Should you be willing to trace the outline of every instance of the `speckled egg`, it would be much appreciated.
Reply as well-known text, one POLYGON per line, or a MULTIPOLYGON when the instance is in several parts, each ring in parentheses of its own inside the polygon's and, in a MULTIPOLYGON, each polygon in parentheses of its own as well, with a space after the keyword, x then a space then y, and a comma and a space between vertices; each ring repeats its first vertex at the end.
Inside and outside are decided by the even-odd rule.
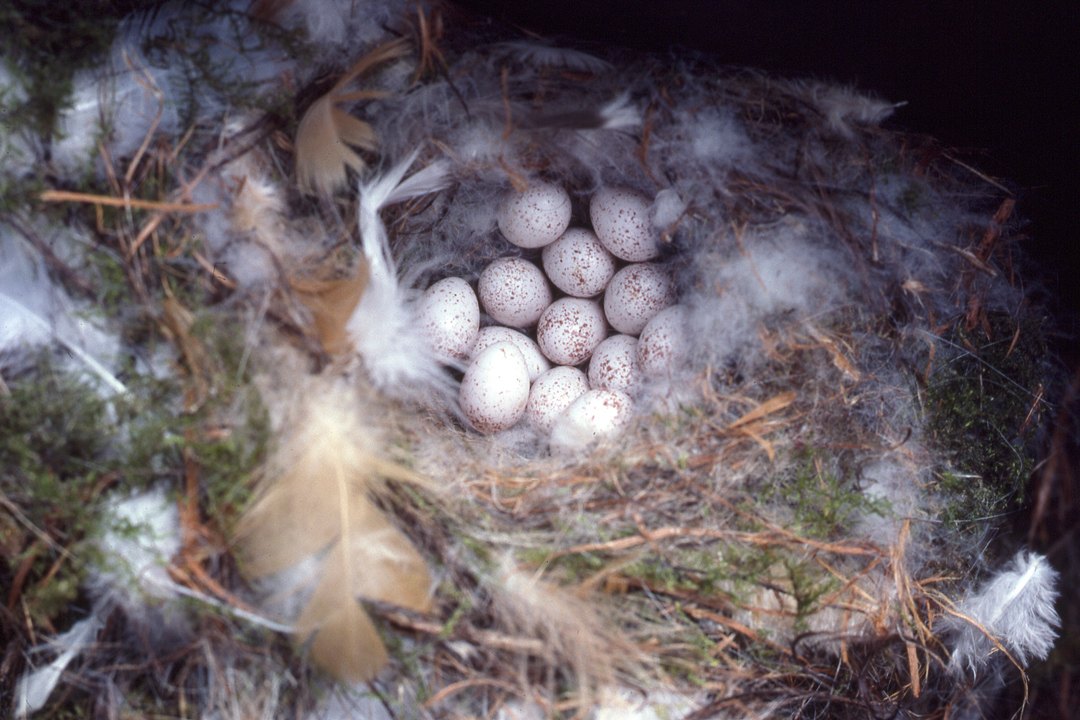
POLYGON ((484 309, 496 322, 512 327, 522 328, 536 323, 544 309, 553 302, 552 292, 542 271, 535 264, 520 258, 501 258, 488 265, 481 273, 478 284, 479 300, 484 309))
POLYGON ((522 248, 538 248, 548 245, 562 235, 569 225, 571 213, 571 201, 565 189, 558 185, 534 181, 524 192, 511 192, 503 201, 498 211, 497 220, 500 231, 509 242, 522 248))
POLYGON ((628 425, 632 417, 632 402, 629 395, 621 391, 592 389, 580 396, 557 417, 551 431, 550 444, 554 452, 576 452, 587 448, 590 444, 599 439, 613 436, 628 425))
POLYGON ((425 292, 420 305, 420 321, 426 333, 431 346, 439 357, 446 361, 466 358, 478 332, 480 315, 478 301, 470 285, 463 278, 451 277, 436 282, 425 292))
POLYGON ((628 187, 603 187, 596 191, 590 200, 590 217, 594 231, 602 244, 616 257, 631 262, 642 262, 656 258, 660 252, 660 245, 649 216, 650 200, 638 191, 628 187))
POLYGON ((616 271, 617 260, 600 242, 591 230, 580 228, 570 228, 557 240, 543 249, 542 262, 545 273, 556 287, 571 296, 585 298, 593 297, 602 292, 616 271))
POLYGON ((658 376, 669 374, 674 365, 681 356, 685 335, 685 327, 688 311, 684 305, 675 305, 660 312, 647 323, 641 333, 637 348, 637 357, 642 370, 647 376, 658 376))
POLYGON ((525 418, 529 425, 542 432, 549 432, 557 417, 579 397, 589 391, 589 385, 584 372, 577 368, 557 365, 541 375, 534 381, 526 408, 525 418))
POLYGON ((508 429, 516 424, 524 414, 529 395, 530 385, 525 361, 521 353, 512 342, 499 342, 480 352, 466 370, 460 386, 459 403, 462 411, 474 428, 482 433, 489 434, 508 429))
POLYGON ((641 372, 638 363, 638 340, 632 336, 619 334, 605 339, 594 351, 589 361, 588 378, 590 387, 594 389, 618 390, 629 393, 640 377, 641 372))
POLYGON ((604 302, 604 312, 608 323, 618 332, 630 335, 638 335, 648 321, 660 311, 676 302, 674 286, 666 271, 655 263, 639 263, 625 267, 615 274, 605 291, 604 302))
POLYGON ((481 351, 499 342, 512 342, 522 354, 528 370, 530 382, 534 380, 542 373, 548 370, 551 366, 548 360, 542 354, 537 343, 531 338, 521 332, 510 328, 499 326, 481 327, 471 350, 471 355, 474 359, 481 351))
POLYGON ((541 316, 537 326, 537 341, 541 350, 547 358, 557 365, 576 365, 585 361, 606 335, 606 324, 599 302, 576 298, 562 298, 549 306, 541 316))

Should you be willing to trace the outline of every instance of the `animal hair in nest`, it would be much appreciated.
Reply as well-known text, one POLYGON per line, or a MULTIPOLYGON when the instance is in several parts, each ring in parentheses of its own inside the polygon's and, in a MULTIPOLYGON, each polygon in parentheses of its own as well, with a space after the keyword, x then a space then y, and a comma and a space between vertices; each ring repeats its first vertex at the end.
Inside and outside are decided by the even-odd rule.
MULTIPOLYGON (((77 526, 93 618, 76 644, 50 649, 51 675, 8 653, 36 693, 19 711, 64 708, 69 686, 102 698, 97 707, 206 717, 471 716, 887 717, 898 713, 982 715, 1008 675, 1047 655, 1056 637, 1055 573, 1043 555, 986 550, 1007 485, 1019 485, 1039 450, 1046 367, 1009 365, 1016 343, 1036 345, 1010 192, 934 141, 887 126, 898 105, 849 88, 721 67, 693 54, 652 56, 607 48, 562 48, 464 18, 432 3, 319 1, 228 6, 217 19, 173 5, 122 27, 107 72, 79 80, 75 91, 99 104, 71 111, 111 114, 117 131, 87 165, 88 136, 73 136, 54 166, 87 168, 99 194, 46 193, 45 199, 120 209, 83 221, 143 306, 139 333, 103 301, 102 320, 130 356, 82 341, 30 300, 66 291, 46 274, 34 292, 0 272, 0 297, 26 321, 0 336, 0 369, 28 367, 19 344, 76 346, 88 358, 70 368, 116 408, 115 457, 129 457, 138 422, 164 427, 141 476, 122 463, 86 496, 101 504, 165 493, 178 515, 154 565, 161 582, 142 593, 113 594, 126 580, 107 571, 126 545, 108 540, 158 527, 152 518, 77 526), (565 448, 526 423, 492 435, 477 432, 456 400, 467 361, 439 357, 422 318, 424 290, 445 277, 474 285, 491 261, 512 256, 540 264, 540 251, 511 245, 497 222, 507 197, 543 182, 566 189, 572 227, 590 225, 590 200, 600 188, 627 187, 647 198, 646 226, 686 318, 678 360, 633 388, 626 424, 597 440, 571 432, 565 448), (1014 476, 981 479, 960 454, 970 422, 949 438, 937 415, 980 412, 985 377, 1010 401, 1007 417, 989 419, 994 457, 1020 458, 1014 476), (131 38, 166 39, 188 32, 206 46, 177 72, 137 50, 131 38), (174 643, 152 641, 156 615, 135 609, 185 599, 174 643), (123 411, 119 402, 140 401, 148 377, 176 383, 170 400, 123 411), (134 85, 153 111, 131 104, 134 85)), ((69 265, 104 281, 95 247, 60 229, 59 257, 5 225, 3 261, 69 265)), ((47 581, 49 570, 29 564, 19 586, 47 581)))

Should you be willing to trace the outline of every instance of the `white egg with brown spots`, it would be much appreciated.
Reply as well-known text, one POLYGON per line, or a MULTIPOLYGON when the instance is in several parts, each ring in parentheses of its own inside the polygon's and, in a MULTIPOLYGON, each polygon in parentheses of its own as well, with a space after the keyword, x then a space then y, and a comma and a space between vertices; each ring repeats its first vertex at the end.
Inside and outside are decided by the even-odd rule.
POLYGON ((583 394, 567 407, 557 418, 552 428, 550 439, 551 449, 556 452, 577 452, 585 449, 594 442, 601 439, 614 437, 627 426, 632 418, 632 401, 627 393, 615 390, 601 390, 593 389, 583 394))
POLYGON ((430 346, 441 360, 448 362, 466 358, 479 330, 480 311, 476 296, 468 282, 461 278, 449 277, 435 283, 425 292, 421 301, 419 317, 430 346))
POLYGON ((578 368, 563 366, 557 366, 540 375, 533 383, 526 409, 525 419, 530 426, 542 432, 549 432, 557 417, 579 397, 590 389, 585 373, 578 368))
POLYGON ((571 214, 571 202, 567 191, 561 186, 543 182, 532 182, 524 192, 511 192, 503 201, 498 212, 497 221, 500 231, 509 242, 523 248, 540 248, 553 242, 562 235, 569 225, 571 214))
POLYGON ((661 253, 657 233, 650 219, 650 200, 640 192, 631 188, 614 186, 601 188, 595 192, 590 201, 590 217, 593 229, 601 243, 616 257, 631 262, 642 262, 656 258, 661 253))
POLYGON ((677 298, 674 286, 667 272, 656 263, 639 263, 625 267, 615 274, 604 293, 604 312, 608 323, 618 332, 630 335, 638 335, 649 320, 662 310, 674 304, 677 298))
POLYGON ((568 297, 555 301, 542 314, 537 325, 537 342, 544 355, 556 365, 577 365, 587 360, 606 335, 607 327, 599 303, 589 300, 568 297))
POLYGON ((551 367, 550 362, 543 356, 538 345, 534 340, 518 330, 500 326, 489 326, 480 328, 470 354, 474 358, 485 349, 499 342, 512 342, 522 354, 527 366, 530 381, 536 380, 536 378, 551 367))
POLYGON ((603 245, 592 231, 582 228, 570 228, 557 240, 543 249, 542 262, 544 270, 551 282, 560 290, 571 296, 583 298, 594 297, 603 291, 617 269, 617 260, 603 245))
POLYGON ((520 351, 512 342, 499 342, 481 351, 466 370, 459 389, 459 404, 463 413, 476 430, 485 434, 496 433, 513 427, 523 416, 529 396, 530 384, 525 360, 520 351))
POLYGON ((552 292, 542 271, 535 264, 520 258, 501 258, 488 265, 481 273, 478 284, 479 299, 484 311, 500 324, 512 327, 523 328, 535 324, 546 307, 551 304, 553 297, 552 292))
POLYGON ((642 370, 646 375, 654 377, 669 375, 682 356, 686 333, 686 326, 688 311, 684 305, 675 305, 660 312, 648 322, 642 331, 637 346, 637 359, 642 370))
POLYGON ((590 387, 594 389, 618 390, 629 393, 639 380, 641 373, 638 363, 638 340, 632 336, 620 334, 605 339, 594 351, 589 361, 588 378, 590 387))

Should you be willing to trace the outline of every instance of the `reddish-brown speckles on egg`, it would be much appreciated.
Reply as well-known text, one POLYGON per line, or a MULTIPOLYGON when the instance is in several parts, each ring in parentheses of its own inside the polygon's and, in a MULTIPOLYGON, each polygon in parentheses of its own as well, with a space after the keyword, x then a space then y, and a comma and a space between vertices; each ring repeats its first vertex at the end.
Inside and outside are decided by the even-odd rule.
POLYGON ((425 292, 420 311, 420 321, 425 329, 431 346, 442 360, 462 359, 466 357, 479 329, 479 307, 476 296, 469 284, 461 278, 451 277, 436 282, 425 292))
POLYGON ((543 432, 549 432, 558 415, 578 398, 590 389, 585 373, 575 367, 557 366, 544 373, 534 381, 526 409, 526 420, 532 427, 543 432))
POLYGON ((637 349, 638 360, 643 372, 651 376, 661 376, 669 373, 680 358, 686 331, 685 329, 688 313, 684 305, 675 305, 660 312, 647 323, 641 334, 637 349))
POLYGON ((656 258, 660 252, 660 246, 649 219, 650 200, 636 190, 624 187, 603 187, 596 191, 590 202, 590 216, 594 231, 602 244, 618 258, 632 262, 642 262, 656 258))
POLYGON ((589 385, 594 389, 606 389, 630 392, 639 379, 641 371, 638 365, 638 340, 631 336, 620 334, 607 338, 595 349, 591 358, 588 371, 589 385))
POLYGON ((604 310, 608 323, 619 332, 631 335, 638 335, 649 320, 659 312, 675 303, 676 295, 670 276, 656 263, 638 263, 624 268, 615 274, 608 286, 604 298, 604 310))
POLYGON ((571 214, 571 203, 568 193, 561 186, 535 181, 522 193, 512 192, 504 200, 499 210, 497 220, 500 231, 509 242, 522 248, 538 248, 549 244, 557 239, 568 227, 571 214))
POLYGON ((576 298, 562 298, 548 307, 541 316, 537 328, 537 340, 543 354, 557 365, 576 365, 587 360, 595 348, 604 339, 606 328, 602 310, 597 302, 576 298))
POLYGON ((497 322, 510 327, 526 327, 535 323, 543 311, 552 301, 552 292, 541 270, 531 262, 518 258, 501 258, 491 263, 481 274, 478 285, 479 299, 485 311, 497 322))
POLYGON ((544 248, 542 256, 543 267, 553 284, 568 295, 584 298, 595 296, 602 292, 616 271, 616 258, 605 248, 591 231, 581 228, 571 228, 552 244, 544 248))
POLYGON ((459 404, 463 412, 475 429, 483 433, 493 433, 508 429, 517 423, 524 413, 528 399, 530 386, 527 368, 522 354, 512 342, 499 342, 487 348, 478 354, 466 371, 462 380, 459 393, 459 404))

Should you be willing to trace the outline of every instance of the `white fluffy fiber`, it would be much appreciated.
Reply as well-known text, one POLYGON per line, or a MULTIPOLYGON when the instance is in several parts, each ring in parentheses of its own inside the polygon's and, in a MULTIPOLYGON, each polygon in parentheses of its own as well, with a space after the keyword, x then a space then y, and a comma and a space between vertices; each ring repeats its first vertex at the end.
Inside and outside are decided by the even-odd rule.
POLYGON ((39 258, 6 227, 0 227, 0 371, 9 363, 19 367, 38 349, 54 341, 64 347, 70 360, 68 366, 99 380, 107 393, 126 393, 127 389, 114 375, 114 366, 119 350, 117 338, 96 323, 94 309, 74 302, 61 286, 51 280, 39 258))
POLYGON ((368 287, 345 327, 363 362, 366 372, 378 388, 393 396, 416 395, 417 391, 430 392, 446 385, 445 377, 419 323, 418 295, 403 285, 380 214, 381 210, 397 203, 438 191, 448 184, 448 166, 444 163, 433 164, 405 178, 416 157, 414 153, 384 174, 360 186, 359 235, 369 271, 368 287))
POLYGON ((154 610, 154 603, 176 600, 175 584, 168 575, 167 568, 172 557, 179 551, 181 542, 177 506, 161 487, 116 498, 103 508, 99 536, 94 543, 99 555, 91 567, 88 584, 94 602, 89 615, 43 647, 35 649, 34 654, 40 657, 48 648, 57 652, 56 657, 49 663, 25 674, 19 680, 15 711, 21 719, 44 707, 66 668, 93 644, 110 613, 117 607, 123 608, 129 619, 148 631, 152 622, 160 626, 154 630, 160 631, 166 617, 154 610))
POLYGON ((1057 596, 1056 582, 1058 575, 1045 557, 1036 553, 1019 552, 1008 566, 999 571, 977 591, 972 593, 959 604, 956 615, 950 617, 946 624, 955 634, 950 666, 957 674, 966 670, 977 676, 1002 646, 1018 664, 1026 667, 1031 660, 1046 659, 1056 640, 1060 620, 1055 607, 1057 596))
POLYGON ((241 15, 250 3, 246 0, 233 0, 199 24, 197 36, 173 37, 170 22, 177 8, 168 6, 149 16, 134 15, 120 27, 109 57, 97 68, 78 72, 73 79, 74 88, 69 103, 60 116, 51 149, 51 163, 60 173, 77 174, 89 166, 103 167, 99 141, 114 163, 133 157, 143 143, 154 136, 178 137, 186 128, 180 124, 215 119, 231 106, 231 97, 204 80, 206 71, 219 73, 256 91, 275 86, 293 64, 280 50, 264 43, 255 29, 241 15), (148 48, 146 43, 151 37, 158 41, 148 48))

